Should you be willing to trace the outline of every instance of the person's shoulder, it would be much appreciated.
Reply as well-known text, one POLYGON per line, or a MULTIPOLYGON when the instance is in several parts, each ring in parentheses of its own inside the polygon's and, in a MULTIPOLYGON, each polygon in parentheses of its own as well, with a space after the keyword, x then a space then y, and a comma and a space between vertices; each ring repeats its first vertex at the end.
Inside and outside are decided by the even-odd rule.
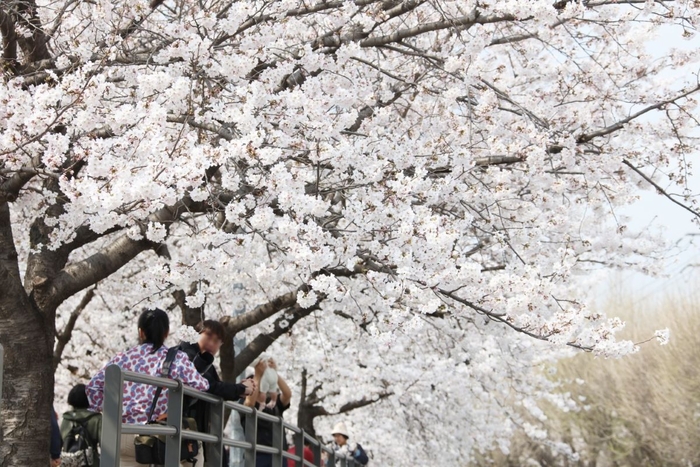
POLYGON ((291 403, 289 402, 286 404, 283 403, 280 396, 278 396, 276 407, 277 410, 281 413, 285 411, 290 408, 291 403))
POLYGON ((190 343, 185 341, 181 341, 178 345, 179 350, 187 355, 191 359, 199 353, 199 348, 198 343, 190 343))

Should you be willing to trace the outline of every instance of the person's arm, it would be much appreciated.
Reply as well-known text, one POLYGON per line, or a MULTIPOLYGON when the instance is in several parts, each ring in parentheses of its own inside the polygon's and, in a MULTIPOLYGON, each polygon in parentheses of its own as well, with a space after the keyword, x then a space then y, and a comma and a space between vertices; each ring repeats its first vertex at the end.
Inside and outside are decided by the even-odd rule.
POLYGON ((246 397, 244 405, 250 407, 255 407, 259 396, 260 384, 262 376, 267 368, 267 362, 262 360, 254 367, 255 373, 254 378, 255 386, 251 394, 246 397))
POLYGON ((369 462, 369 459, 366 453, 360 444, 357 444, 356 447, 355 451, 353 452, 353 456, 355 460, 357 460, 360 464, 365 465, 369 462))
POLYGON ((89 410, 96 412, 101 412, 103 407, 104 395, 105 371, 106 367, 112 364, 120 365, 125 358, 125 354, 121 353, 116 356, 107 362, 107 364, 95 374, 86 386, 86 393, 89 404, 89 410))
POLYGON ((291 400, 292 394, 291 390, 284 379, 279 375, 279 371, 275 360, 270 359, 270 367, 274 369, 278 373, 278 378, 277 383, 281 393, 279 401, 285 406, 289 406, 291 400))
POLYGON ((231 400, 236 401, 245 396, 252 395, 254 383, 247 379, 244 383, 234 383, 212 380, 214 379, 206 378, 209 382, 209 389, 207 392, 220 397, 226 400, 231 400))
POLYGON ((71 427, 71 423, 68 421, 64 419, 63 418, 60 424, 60 432, 61 440, 65 439, 68 434, 70 433, 71 427))
POLYGON ((189 386, 200 391, 205 391, 209 390, 210 384, 196 369, 193 363, 187 358, 187 354, 179 350, 175 359, 175 378, 178 379, 189 386))

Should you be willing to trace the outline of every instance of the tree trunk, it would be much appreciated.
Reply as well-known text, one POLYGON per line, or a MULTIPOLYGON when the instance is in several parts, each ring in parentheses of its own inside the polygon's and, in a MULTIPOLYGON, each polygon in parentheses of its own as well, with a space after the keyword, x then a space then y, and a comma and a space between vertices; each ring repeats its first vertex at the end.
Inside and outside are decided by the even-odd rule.
MULTIPOLYGON (((48 456, 50 439, 50 413, 52 406, 54 380, 52 371, 53 325, 26 294, 20 278, 17 256, 10 225, 10 212, 8 204, 2 202, 0 209, 0 338, 5 351, 0 430, 0 467, 20 466, 27 467, 46 467, 49 462, 48 456)), ((54 313, 47 313, 53 317, 54 313)))
POLYGON ((236 372, 234 364, 235 360, 234 338, 234 334, 230 333, 225 327, 225 336, 223 340, 223 343, 220 349, 220 357, 221 377, 223 381, 234 382, 240 372, 236 372))
POLYGON ((297 426, 306 431, 306 433, 315 438, 316 434, 314 426, 314 419, 318 416, 323 414, 319 407, 309 403, 308 398, 308 374, 305 368, 302 370, 301 391, 300 399, 298 405, 297 426))

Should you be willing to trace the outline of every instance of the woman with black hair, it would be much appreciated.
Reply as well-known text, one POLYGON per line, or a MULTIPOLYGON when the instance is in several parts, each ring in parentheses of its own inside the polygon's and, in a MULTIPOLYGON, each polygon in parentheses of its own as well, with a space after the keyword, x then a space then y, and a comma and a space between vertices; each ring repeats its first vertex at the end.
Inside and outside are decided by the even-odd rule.
MULTIPOLYGON (((114 364, 125 370, 154 376, 158 376, 167 354, 167 348, 163 344, 169 333, 169 318, 163 310, 153 309, 142 312, 138 321, 138 328, 140 344, 115 356, 91 380, 87 386, 86 391, 90 404, 90 409, 98 412, 102 411, 104 396, 104 372, 106 367, 114 364)), ((149 410, 155 395, 156 387, 126 381, 124 385, 123 404, 123 423, 136 424, 146 424, 149 419, 149 410)), ((170 368, 170 377, 181 381, 185 384, 201 391, 208 391, 209 383, 197 371, 184 352, 179 350, 170 368)), ((135 462, 134 435, 123 435, 121 442, 120 463, 122 467, 136 467, 140 465, 135 462)), ((167 413, 168 389, 161 393, 151 419, 163 418, 167 413)))

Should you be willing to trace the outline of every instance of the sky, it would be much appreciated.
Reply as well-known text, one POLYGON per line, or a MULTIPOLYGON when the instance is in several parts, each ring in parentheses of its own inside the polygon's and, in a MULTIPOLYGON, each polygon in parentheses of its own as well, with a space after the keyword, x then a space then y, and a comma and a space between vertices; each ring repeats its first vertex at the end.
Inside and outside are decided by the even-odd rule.
MULTIPOLYGON (((596 306, 601 307, 612 298, 624 297, 634 304, 648 303, 657 303, 669 294, 681 293, 692 290, 700 284, 700 224, 693 222, 693 215, 654 190, 639 190, 640 200, 619 213, 631 217, 629 226, 633 231, 649 228, 661 228, 664 237, 672 249, 664 254, 666 258, 662 265, 663 274, 653 277, 631 271, 612 271, 600 275, 600 282, 595 290, 592 302, 596 306)), ((700 51, 700 35, 690 38, 683 38, 681 28, 669 28, 662 30, 654 40, 649 43, 649 50, 655 57, 663 57, 672 48, 700 51)), ((700 196, 700 150, 692 155, 691 163, 697 168, 688 178, 688 187, 700 196)), ((695 81, 700 70, 691 69, 669 70, 661 75, 681 82, 688 80, 695 81)), ((659 179, 654 180, 670 193, 678 193, 678 189, 659 179)))

